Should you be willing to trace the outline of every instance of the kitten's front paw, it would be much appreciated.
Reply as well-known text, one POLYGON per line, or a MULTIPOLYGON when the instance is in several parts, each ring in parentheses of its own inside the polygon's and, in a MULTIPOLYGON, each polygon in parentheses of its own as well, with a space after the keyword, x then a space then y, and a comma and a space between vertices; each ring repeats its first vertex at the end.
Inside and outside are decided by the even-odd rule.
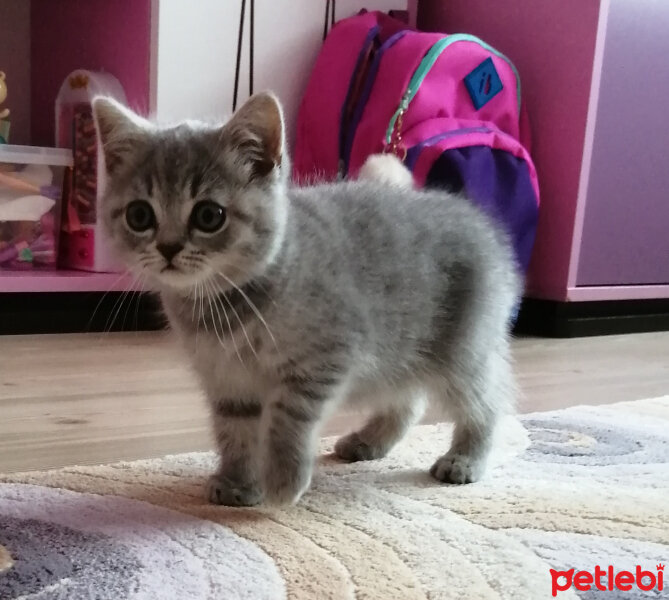
POLYGON ((334 450, 335 454, 340 458, 351 462, 371 460, 383 457, 385 453, 382 449, 364 442, 356 431, 338 439, 335 445, 334 450))
POLYGON ((254 506, 262 502, 263 496, 259 485, 237 482, 220 474, 217 474, 210 477, 206 486, 206 499, 213 504, 231 506, 254 506))
POLYGON ((304 469, 298 473, 292 473, 280 470, 271 471, 266 474, 265 483, 265 497, 268 502, 275 505, 291 505, 296 504, 309 487, 311 482, 311 470, 304 469))
POLYGON ((473 458, 465 454, 455 453, 448 453, 436 461, 430 470, 431 475, 442 482, 458 484, 472 483, 480 479, 485 469, 485 461, 480 459, 473 458))

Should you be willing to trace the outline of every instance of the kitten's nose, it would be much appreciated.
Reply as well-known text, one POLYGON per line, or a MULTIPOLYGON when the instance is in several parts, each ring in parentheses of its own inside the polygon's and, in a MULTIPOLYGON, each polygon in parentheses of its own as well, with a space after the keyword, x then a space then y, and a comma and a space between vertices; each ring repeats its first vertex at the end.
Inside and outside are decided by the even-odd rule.
POLYGON ((164 244, 157 244, 157 250, 163 255, 165 259, 169 262, 183 249, 183 245, 179 243, 166 243, 164 244))

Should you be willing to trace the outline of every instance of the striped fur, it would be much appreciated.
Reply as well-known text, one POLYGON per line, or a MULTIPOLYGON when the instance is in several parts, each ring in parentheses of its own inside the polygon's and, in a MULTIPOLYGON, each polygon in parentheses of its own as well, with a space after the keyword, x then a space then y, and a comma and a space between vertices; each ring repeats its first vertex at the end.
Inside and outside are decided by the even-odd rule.
POLYGON ((418 191, 380 172, 384 161, 365 171, 368 181, 326 184, 300 189, 289 186, 281 111, 273 96, 257 95, 224 126, 182 124, 168 128, 150 124, 108 100, 98 100, 94 106, 107 160, 108 180, 104 205, 104 223, 119 252, 160 294, 169 321, 181 339, 208 398, 221 459, 219 471, 208 482, 207 497, 216 504, 253 505, 263 500, 286 504, 297 501, 310 485, 319 425, 344 401, 372 409, 371 419, 361 430, 339 440, 335 451, 346 460, 368 460, 385 455, 420 415, 424 395, 450 409, 457 422, 453 446, 431 469, 439 480, 464 483, 481 477, 490 449, 490 439, 499 416, 513 404, 513 384, 508 358, 508 324, 521 287, 507 238, 466 200, 440 192, 418 191), (206 234, 192 227, 190 216, 196 203, 213 200, 226 212, 221 229, 206 234), (157 225, 147 232, 133 232, 125 221, 125 206, 138 199, 151 203, 157 225), (183 249, 169 262, 158 250, 168 244, 183 249))

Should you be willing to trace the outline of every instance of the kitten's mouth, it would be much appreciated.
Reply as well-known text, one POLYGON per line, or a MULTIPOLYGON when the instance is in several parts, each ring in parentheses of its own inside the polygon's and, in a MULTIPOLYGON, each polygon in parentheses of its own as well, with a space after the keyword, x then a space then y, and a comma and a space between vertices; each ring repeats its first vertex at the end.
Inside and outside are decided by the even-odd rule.
POLYGON ((168 272, 178 272, 179 270, 177 267, 170 263, 161 269, 161 273, 168 272))

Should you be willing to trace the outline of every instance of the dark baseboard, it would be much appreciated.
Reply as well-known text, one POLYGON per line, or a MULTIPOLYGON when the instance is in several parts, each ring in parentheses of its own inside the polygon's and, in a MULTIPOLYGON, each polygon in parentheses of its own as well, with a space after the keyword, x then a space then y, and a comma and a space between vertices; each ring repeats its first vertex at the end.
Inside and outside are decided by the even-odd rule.
POLYGON ((90 332, 153 330, 165 328, 166 323, 156 298, 149 294, 127 294, 116 292, 103 293, 99 292, 65 292, 63 293, 8 293, 0 294, 0 334, 77 333, 90 332))
POLYGON ((532 299, 524 299, 514 331, 520 335, 533 335, 545 337, 568 338, 590 336, 648 332, 669 330, 669 299, 660 299, 613 301, 562 302, 532 299))
MULTIPOLYGON (((88 332, 154 330, 165 328, 166 322, 156 298, 150 294, 129 294, 123 300, 121 292, 104 293, 99 292, 83 293, 68 292, 64 293, 0 293, 0 334, 77 333, 88 332)), ((532 299, 524 299, 514 331, 517 335, 528 335, 563 338, 669 330, 669 299, 589 302, 561 302, 532 299)))

